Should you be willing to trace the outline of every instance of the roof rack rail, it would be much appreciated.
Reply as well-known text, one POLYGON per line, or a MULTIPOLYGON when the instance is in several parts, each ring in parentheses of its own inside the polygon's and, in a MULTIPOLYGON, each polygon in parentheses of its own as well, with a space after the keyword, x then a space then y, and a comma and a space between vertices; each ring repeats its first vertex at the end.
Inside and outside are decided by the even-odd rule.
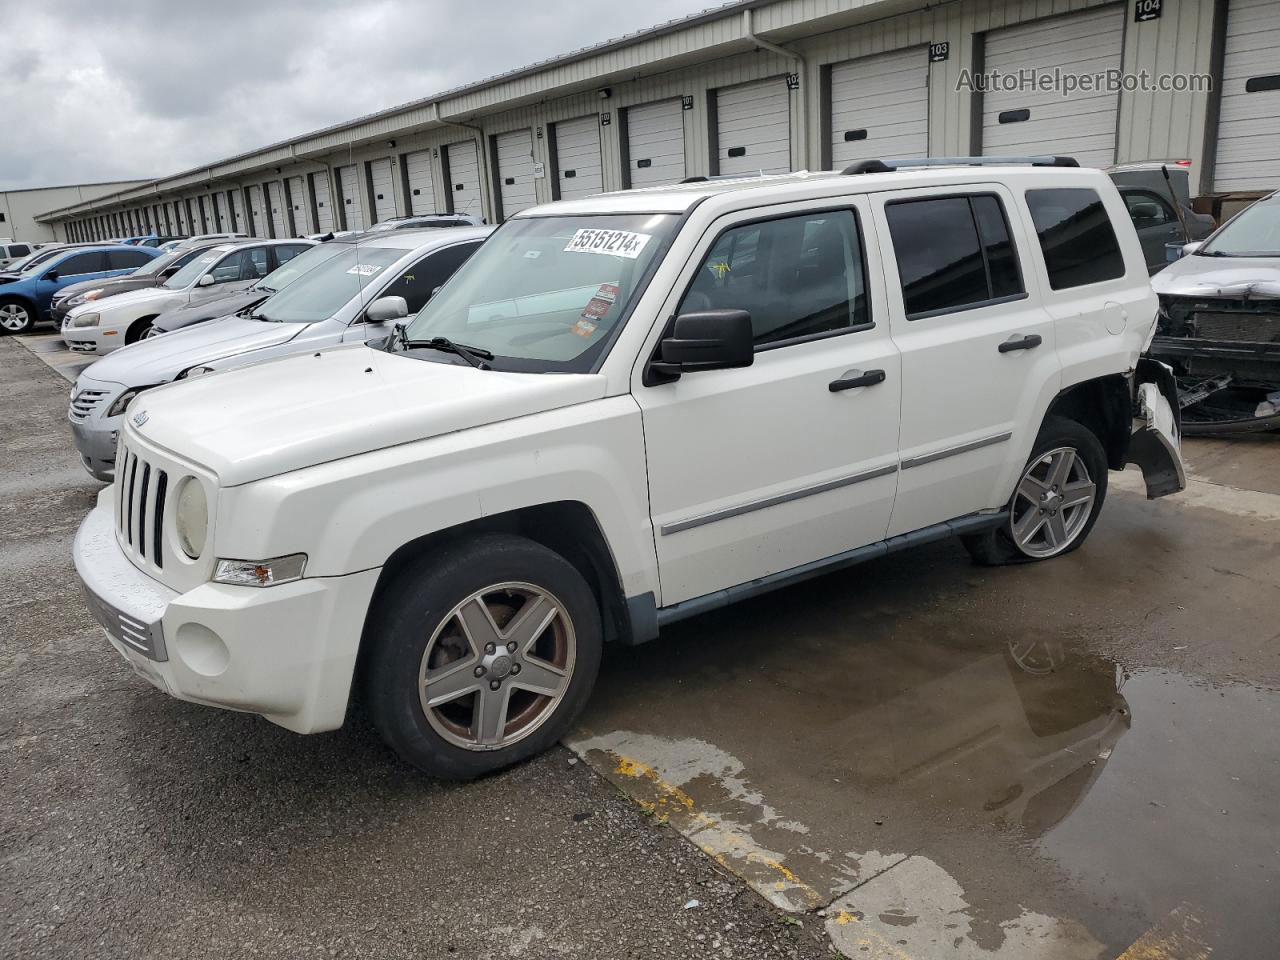
POLYGON ((1079 167, 1079 163, 1072 157, 1043 155, 1039 156, 987 156, 900 158, 885 160, 875 159, 861 160, 843 169, 841 175, 893 172, 901 168, 956 166, 978 166, 1025 165, 1047 167, 1079 167))

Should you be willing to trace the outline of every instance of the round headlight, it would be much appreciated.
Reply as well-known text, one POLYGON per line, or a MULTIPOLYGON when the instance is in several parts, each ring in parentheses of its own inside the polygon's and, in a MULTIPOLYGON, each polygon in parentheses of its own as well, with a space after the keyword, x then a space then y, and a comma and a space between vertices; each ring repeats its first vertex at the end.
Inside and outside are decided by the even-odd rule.
POLYGON ((207 499, 202 485, 196 478, 190 477, 184 481, 178 494, 175 513, 176 531, 179 542, 184 552, 192 559, 198 559, 205 548, 207 534, 208 518, 207 499))

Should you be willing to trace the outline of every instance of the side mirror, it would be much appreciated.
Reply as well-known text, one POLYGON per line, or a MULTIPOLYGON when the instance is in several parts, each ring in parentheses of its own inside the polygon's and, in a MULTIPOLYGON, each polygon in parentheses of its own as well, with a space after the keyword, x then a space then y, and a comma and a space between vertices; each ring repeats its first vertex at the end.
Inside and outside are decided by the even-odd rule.
POLYGON ((198 279, 196 286, 199 287, 205 287, 213 285, 215 283, 215 279, 212 274, 204 274, 198 279))
POLYGON ((1203 245, 1203 241, 1192 241, 1182 245, 1182 255, 1189 255, 1194 253, 1203 245))
POLYGON ((50 282, 56 282, 59 278, 58 270, 50 270, 44 275, 43 279, 50 282))
POLYGON ((406 299, 400 296, 385 296, 374 301, 367 309, 365 315, 366 322, 377 323, 400 319, 408 316, 409 312, 406 299))
POLYGON ((744 310, 710 310, 683 314, 676 318, 672 334, 664 338, 659 345, 660 362, 650 363, 650 369, 662 379, 674 379, 684 372, 745 367, 754 363, 753 333, 750 314, 744 310))

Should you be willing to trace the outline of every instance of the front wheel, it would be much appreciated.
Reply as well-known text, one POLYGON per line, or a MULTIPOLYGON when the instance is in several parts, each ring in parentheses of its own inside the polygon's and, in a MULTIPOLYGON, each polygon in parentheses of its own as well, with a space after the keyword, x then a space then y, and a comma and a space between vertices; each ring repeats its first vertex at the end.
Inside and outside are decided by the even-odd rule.
POLYGON ((999 565, 1048 559, 1076 550, 1086 539, 1102 507, 1107 489, 1107 459, 1096 434, 1074 420, 1050 415, 1045 421, 1010 502, 1008 520, 1000 526, 962 538, 974 561, 984 565, 999 565))
POLYGON ((0 299, 0 330, 8 334, 22 334, 30 331, 35 324, 35 313, 33 308, 23 301, 15 298, 0 299))
POLYGON ((595 682, 602 651, 602 633, 598 602, 582 575, 559 554, 524 538, 494 534, 442 548, 429 566, 401 572, 381 594, 364 641, 371 644, 363 692, 370 718, 381 736, 404 760, 428 774, 450 779, 471 779, 542 753, 563 735, 587 701, 595 682))

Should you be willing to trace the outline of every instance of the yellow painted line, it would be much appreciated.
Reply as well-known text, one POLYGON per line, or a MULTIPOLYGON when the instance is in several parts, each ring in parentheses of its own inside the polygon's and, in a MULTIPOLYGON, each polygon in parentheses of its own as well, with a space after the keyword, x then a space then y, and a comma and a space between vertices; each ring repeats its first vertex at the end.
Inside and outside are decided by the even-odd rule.
POLYGON ((1201 938, 1201 922, 1191 909, 1190 905, 1184 903, 1171 912, 1169 916, 1149 930, 1119 956, 1116 960, 1208 960, 1213 951, 1201 938))
MULTIPOLYGON (((815 910, 825 905, 825 898, 813 887, 776 859, 760 851, 749 837, 723 828, 714 818, 698 810, 692 797, 680 788, 664 780, 654 768, 640 761, 610 750, 615 763, 614 774, 622 778, 647 782, 657 795, 652 801, 633 796, 636 803, 665 823, 672 823, 683 833, 712 834, 721 848, 698 841, 699 848, 723 867, 751 884, 751 879, 735 868, 731 860, 762 866, 781 877, 772 884, 777 891, 799 890, 809 904, 809 909, 815 910)), ((865 924, 851 913, 841 909, 834 917, 828 917, 826 922, 845 927, 856 924, 853 942, 864 960, 913 960, 902 949, 865 924)))

